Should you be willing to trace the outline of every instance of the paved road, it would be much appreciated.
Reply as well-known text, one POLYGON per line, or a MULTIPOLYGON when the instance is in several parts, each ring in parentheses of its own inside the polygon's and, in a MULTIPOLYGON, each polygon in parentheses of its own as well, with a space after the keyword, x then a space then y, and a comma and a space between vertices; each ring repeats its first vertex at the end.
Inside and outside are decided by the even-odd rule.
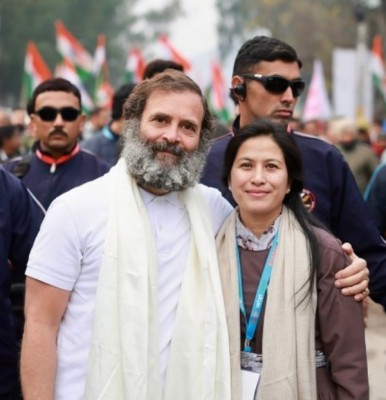
POLYGON ((386 400, 386 315, 382 307, 371 301, 369 303, 368 316, 366 320, 367 325, 366 332, 366 340, 368 363, 370 387, 370 400, 386 400))

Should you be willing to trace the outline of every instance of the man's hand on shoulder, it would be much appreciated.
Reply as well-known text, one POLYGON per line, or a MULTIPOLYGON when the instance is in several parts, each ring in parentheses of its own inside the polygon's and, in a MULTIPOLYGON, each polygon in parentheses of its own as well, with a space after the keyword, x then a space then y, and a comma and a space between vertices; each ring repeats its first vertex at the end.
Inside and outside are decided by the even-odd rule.
POLYGON ((368 284, 369 280, 369 271, 365 260, 356 256, 350 244, 345 242, 342 247, 345 252, 351 259, 352 263, 344 269, 336 273, 335 277, 336 279, 335 286, 342 289, 342 294, 348 296, 354 296, 355 301, 361 301, 366 298, 369 294, 368 284))

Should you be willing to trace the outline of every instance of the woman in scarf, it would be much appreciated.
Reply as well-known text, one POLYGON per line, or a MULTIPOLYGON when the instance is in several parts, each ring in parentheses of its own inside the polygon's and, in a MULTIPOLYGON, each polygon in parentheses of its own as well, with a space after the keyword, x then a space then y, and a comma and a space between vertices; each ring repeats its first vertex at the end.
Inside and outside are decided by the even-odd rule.
POLYGON ((238 206, 225 223, 217 238, 218 251, 232 358, 232 383, 233 399, 293 400, 334 399, 368 399, 369 394, 362 306, 351 297, 345 297, 334 286, 334 274, 349 264, 339 242, 304 208, 300 195, 302 188, 302 170, 300 156, 292 139, 281 125, 269 120, 259 120, 241 130, 230 142, 226 152, 224 168, 224 180, 229 187, 238 206))

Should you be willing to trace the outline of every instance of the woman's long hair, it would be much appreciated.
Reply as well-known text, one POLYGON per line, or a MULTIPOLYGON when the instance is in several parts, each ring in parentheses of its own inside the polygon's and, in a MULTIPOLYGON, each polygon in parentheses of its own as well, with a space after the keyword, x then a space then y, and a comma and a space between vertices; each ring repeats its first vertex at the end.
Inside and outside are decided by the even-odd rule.
POLYGON ((301 198, 301 194, 303 187, 303 171, 301 159, 299 151, 292 137, 287 131, 285 126, 281 123, 268 119, 259 119, 239 130, 237 134, 230 141, 226 150, 224 162, 223 175, 223 183, 228 187, 231 170, 239 149, 244 142, 252 138, 266 136, 271 137, 281 150, 283 154, 288 174, 288 178, 290 185, 290 192, 286 194, 283 202, 294 215, 305 235, 310 259, 310 274, 305 284, 309 285, 308 293, 311 295, 313 290, 313 284, 318 266, 320 261, 320 255, 318 242, 312 227, 314 226, 327 230, 319 220, 306 210, 301 198))

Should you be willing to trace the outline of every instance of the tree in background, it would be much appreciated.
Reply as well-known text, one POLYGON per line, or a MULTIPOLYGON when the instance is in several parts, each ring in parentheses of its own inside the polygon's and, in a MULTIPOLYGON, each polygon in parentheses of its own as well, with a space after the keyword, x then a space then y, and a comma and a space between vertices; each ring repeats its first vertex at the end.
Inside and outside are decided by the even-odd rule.
POLYGON ((311 78, 313 61, 317 58, 322 59, 327 79, 327 86, 331 87, 332 52, 335 47, 342 47, 355 48, 357 41, 357 23, 358 11, 364 12, 368 27, 368 47, 371 48, 371 40, 375 33, 380 33, 386 38, 386 0, 323 0, 316 2, 305 0, 299 0, 291 2, 284 0, 215 0, 220 16, 218 28, 220 44, 220 53, 222 57, 229 56, 234 58, 241 43, 255 35, 258 29, 265 28, 274 36, 287 42, 296 49, 304 63, 303 76, 308 83, 311 78))
POLYGON ((17 0, 0 0, 0 105, 14 107, 19 105, 23 73, 23 64, 28 40, 33 40, 37 45, 44 59, 53 71, 58 60, 55 42, 55 20, 60 19, 78 39, 90 53, 94 53, 96 47, 98 34, 103 32, 106 36, 111 82, 116 86, 120 85, 126 60, 128 48, 133 45, 141 46, 155 38, 161 32, 167 32, 168 23, 179 13, 179 0, 171 0, 165 8, 159 11, 148 11, 139 16, 135 11, 135 7, 139 0, 101 0, 97 2, 93 0, 17 0), (144 25, 143 29, 137 28, 144 25))

